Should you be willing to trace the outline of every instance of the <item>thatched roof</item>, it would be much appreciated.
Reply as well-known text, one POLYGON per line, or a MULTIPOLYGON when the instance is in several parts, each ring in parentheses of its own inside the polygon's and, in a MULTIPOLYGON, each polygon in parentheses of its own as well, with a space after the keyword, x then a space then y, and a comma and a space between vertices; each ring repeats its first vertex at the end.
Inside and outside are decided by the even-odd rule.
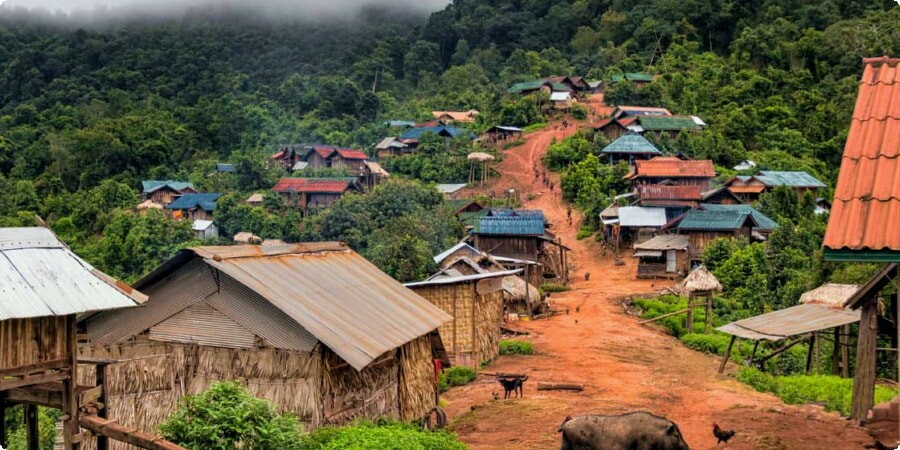
POLYGON ((701 265, 689 273, 684 279, 679 286, 682 292, 687 293, 693 292, 716 291, 721 291, 722 287, 720 283, 717 279, 705 266, 701 265))
POLYGON ((534 286, 525 282, 525 280, 517 276, 508 276, 503 279, 502 283, 505 299, 512 301, 525 301, 527 299, 532 303, 540 302, 540 291, 534 286), (526 298, 526 285, 528 289, 528 294, 526 298))
POLYGON ((471 161, 476 161, 483 162, 495 160, 493 156, 489 154, 481 152, 473 152, 468 155, 467 159, 471 161))
POLYGON ((805 304, 820 304, 837 308, 843 308, 843 304, 859 290, 860 285, 846 284, 827 283, 801 295, 800 299, 800 303, 805 304))

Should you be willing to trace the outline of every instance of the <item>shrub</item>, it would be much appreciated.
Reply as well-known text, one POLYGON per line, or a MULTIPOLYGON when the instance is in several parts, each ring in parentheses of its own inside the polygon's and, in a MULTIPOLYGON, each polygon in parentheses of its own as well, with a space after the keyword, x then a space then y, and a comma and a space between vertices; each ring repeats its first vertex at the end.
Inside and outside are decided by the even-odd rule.
POLYGON ((580 105, 576 105, 571 108, 570 112, 573 118, 577 120, 583 120, 587 118, 588 112, 586 108, 580 105))
POLYGON ((365 422, 358 422, 346 427, 332 428, 324 428, 304 436, 300 449, 306 450, 463 450, 467 447, 456 439, 454 434, 443 431, 434 432, 425 430, 418 426, 390 421, 381 421, 377 423, 365 422))
POLYGON ((180 401, 180 406, 159 428, 166 439, 191 449, 233 449, 237 448, 254 449, 270 448, 275 449, 300 449, 301 434, 300 425, 295 416, 276 413, 272 405, 264 400, 253 397, 239 384, 232 382, 221 382, 215 384, 208 390, 200 394, 187 396, 180 401))
POLYGON ((576 239, 579 240, 589 237, 594 234, 596 230, 595 230, 591 227, 581 227, 578 231, 576 235, 576 239))
POLYGON ((501 340, 499 346, 501 355, 532 355, 534 352, 533 344, 525 341, 509 340, 501 340))
POLYGON ((553 283, 545 283, 541 285, 541 290, 546 293, 552 293, 565 292, 570 290, 571 288, 567 286, 553 283))
MULTIPOLYGON (((774 376, 763 373, 753 368, 741 368, 737 375, 737 379, 749 385, 758 391, 773 393, 788 404, 799 404, 815 402, 824 402, 826 411, 836 411, 845 416, 849 415, 852 402, 852 391, 853 379, 846 378, 830 375, 802 375, 774 376)), ((898 390, 877 386, 875 394, 875 404, 888 401, 898 394, 898 390)))
POLYGON ((457 366, 446 370, 439 376, 439 391, 444 392, 451 387, 460 386, 467 384, 475 380, 477 373, 471 368, 461 366, 457 366))

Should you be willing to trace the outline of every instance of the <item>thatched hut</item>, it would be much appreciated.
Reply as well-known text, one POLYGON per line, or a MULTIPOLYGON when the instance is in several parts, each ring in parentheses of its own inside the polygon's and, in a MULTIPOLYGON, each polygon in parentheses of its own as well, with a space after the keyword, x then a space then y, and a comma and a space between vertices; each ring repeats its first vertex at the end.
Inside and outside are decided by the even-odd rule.
POLYGON ((500 330, 503 308, 503 277, 514 275, 519 271, 507 271, 480 273, 471 275, 463 275, 452 268, 425 281, 405 284, 409 288, 452 316, 453 320, 440 326, 440 335, 453 364, 477 369, 482 361, 493 360, 499 353, 500 330))
POLYGON ((296 414, 309 428, 344 422, 356 417, 373 418, 385 416, 406 420, 421 418, 435 405, 434 359, 441 356, 437 328, 452 318, 403 286, 343 244, 330 242, 275 246, 198 247, 184 250, 136 283, 150 300, 138 309, 99 313, 83 319, 80 324, 89 341, 79 348, 81 355, 117 360, 108 373, 110 407, 120 422, 152 430, 171 413, 182 396, 203 391, 218 380, 238 380, 257 396, 273 402, 277 408, 296 414))
POLYGON ((686 321, 686 330, 692 330, 693 318, 693 309, 697 306, 698 300, 703 299, 706 310, 706 332, 709 333, 712 325, 712 305, 714 293, 722 291, 722 285, 714 275, 704 266, 700 265, 689 273, 680 284, 679 287, 682 293, 688 295, 688 307, 686 321))

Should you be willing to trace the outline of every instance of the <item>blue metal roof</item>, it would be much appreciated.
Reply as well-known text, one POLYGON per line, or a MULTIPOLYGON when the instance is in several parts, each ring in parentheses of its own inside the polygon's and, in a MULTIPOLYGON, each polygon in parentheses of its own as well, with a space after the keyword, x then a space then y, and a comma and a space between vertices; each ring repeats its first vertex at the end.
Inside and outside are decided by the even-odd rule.
POLYGON ((216 166, 216 171, 222 173, 226 172, 228 173, 232 173, 236 172, 236 168, 233 164, 221 163, 217 163, 216 166))
MULTIPOLYGON (((420 127, 411 129, 402 134, 398 139, 419 139, 421 135, 427 132, 430 132, 438 135, 447 136, 454 138, 458 136, 467 134, 465 130, 453 126, 439 125, 440 126, 426 127, 420 127)), ((474 138, 474 135, 470 134, 470 138, 474 138)))
POLYGON ((724 231, 729 231, 741 228, 748 218, 755 224, 752 228, 759 228, 752 217, 751 211, 725 210, 719 210, 715 211, 694 209, 686 212, 678 224, 676 228, 687 230, 724 231))
POLYGON ((827 187, 824 183, 804 171, 761 171, 753 177, 768 186, 810 187, 823 188, 827 187))
POLYGON ((181 210, 186 210, 193 209, 198 207, 208 212, 215 210, 217 199, 223 195, 220 193, 199 193, 195 194, 186 194, 182 196, 165 206, 166 209, 181 210))
POLYGON ((544 220, 542 216, 489 216, 481 218, 478 224, 477 234, 523 236, 542 236, 544 233, 544 220))
POLYGON ((176 191, 180 191, 186 188, 194 189, 194 185, 192 183, 174 180, 146 180, 142 182, 142 188, 144 193, 150 193, 167 186, 171 189, 176 191))
POLYGON ((757 224, 756 229, 763 230, 772 230, 778 227, 778 224, 770 218, 757 210, 750 205, 746 204, 702 204, 700 207, 705 210, 710 211, 728 211, 749 212, 753 217, 757 224))
POLYGON ((602 149, 600 153, 635 154, 662 154, 662 152, 643 136, 630 130, 629 132, 620 137, 602 149))

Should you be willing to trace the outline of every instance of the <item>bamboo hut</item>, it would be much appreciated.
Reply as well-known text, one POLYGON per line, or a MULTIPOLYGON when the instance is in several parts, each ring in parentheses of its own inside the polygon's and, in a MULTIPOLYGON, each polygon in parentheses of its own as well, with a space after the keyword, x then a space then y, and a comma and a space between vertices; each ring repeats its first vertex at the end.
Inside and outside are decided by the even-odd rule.
POLYGON ((519 271, 503 271, 464 275, 452 269, 424 281, 405 284, 405 285, 451 316, 453 320, 440 326, 440 336, 447 348, 452 364, 477 369, 482 362, 493 360, 499 353, 500 328, 503 308, 503 277, 514 275, 519 271))
POLYGON ((705 332, 710 333, 712 324, 712 305, 714 293, 722 291, 722 286, 717 279, 705 266, 701 265, 690 272, 679 285, 680 291, 688 296, 688 307, 686 321, 686 330, 691 333, 693 321, 693 311, 701 298, 703 300, 703 304, 706 308, 706 321, 705 332))
POLYGON ((275 246, 198 247, 184 250, 137 282, 135 286, 149 295, 149 301, 139 310, 100 313, 84 318, 80 324, 88 340, 78 349, 82 355, 116 360, 109 368, 109 406, 120 422, 152 430, 170 414, 184 395, 199 393, 219 380, 237 380, 256 396, 270 401, 280 410, 295 413, 307 428, 344 423, 354 418, 390 417, 407 421, 421 418, 436 405, 434 359, 447 360, 440 352, 440 337, 436 329, 452 318, 385 274, 343 244, 326 242, 275 246))
POLYGON ((106 396, 108 388, 103 379, 103 364, 99 361, 98 376, 79 386, 79 361, 76 349, 76 315, 87 312, 134 307, 147 299, 144 295, 122 283, 96 270, 72 252, 48 228, 1 228, 0 236, 0 277, 3 281, 0 290, 0 448, 8 445, 5 413, 8 406, 23 404, 28 449, 37 449, 39 445, 38 405, 63 410, 62 429, 63 450, 73 450, 81 447, 81 443, 96 435, 98 448, 106 449, 109 437, 126 441, 144 448, 183 450, 178 446, 107 420, 106 396))
MULTIPOLYGON (((547 305, 538 288, 526 282, 524 275, 510 275, 502 278, 503 304, 503 317, 512 314, 531 316, 543 312, 547 305)), ((480 274, 513 270, 506 267, 491 255, 476 251, 475 256, 461 256, 443 261, 441 270, 430 278, 448 277, 480 274)), ((466 245, 457 252, 461 253, 473 247, 466 245)), ((525 265, 524 270, 528 270, 531 265, 525 265)))

